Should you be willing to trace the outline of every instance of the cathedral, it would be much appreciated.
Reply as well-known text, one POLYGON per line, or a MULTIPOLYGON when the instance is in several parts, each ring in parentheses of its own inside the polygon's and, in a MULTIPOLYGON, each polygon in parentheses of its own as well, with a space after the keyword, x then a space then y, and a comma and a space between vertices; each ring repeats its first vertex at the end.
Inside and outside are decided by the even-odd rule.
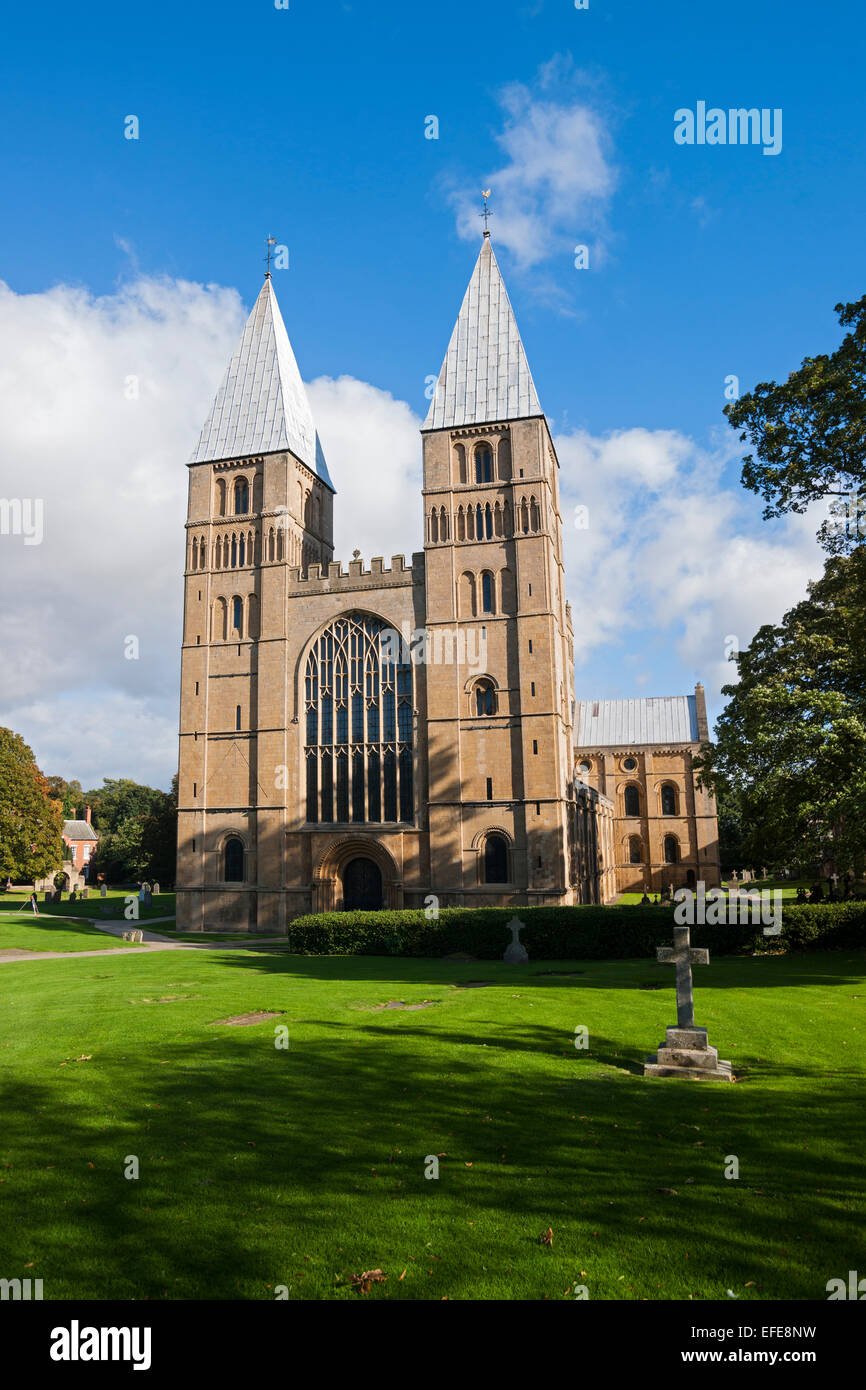
POLYGON ((704 693, 653 699, 575 702, 573 623, 566 595, 557 456, 489 236, 486 231, 422 429, 423 550, 343 563, 332 556, 335 489, 269 274, 252 309, 190 460, 180 710, 177 912, 179 930, 228 930, 283 934, 292 918, 310 911, 424 907, 433 895, 441 907, 605 903, 624 893, 659 893, 673 885, 720 882, 715 804, 692 774, 692 756, 708 735, 704 693))

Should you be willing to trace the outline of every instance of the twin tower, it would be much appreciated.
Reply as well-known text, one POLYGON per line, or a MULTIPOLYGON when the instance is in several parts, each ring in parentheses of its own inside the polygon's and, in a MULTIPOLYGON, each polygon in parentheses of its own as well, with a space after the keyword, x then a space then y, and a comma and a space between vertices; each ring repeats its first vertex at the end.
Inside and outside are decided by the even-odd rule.
POLYGON ((579 806, 573 779, 573 634, 565 590, 557 457, 490 239, 485 235, 423 426, 423 551, 343 564, 332 559, 335 490, 270 277, 264 281, 190 461, 180 713, 178 928, 280 933, 301 912, 423 906, 433 894, 440 905, 571 904, 598 896, 598 876, 585 804, 579 806))

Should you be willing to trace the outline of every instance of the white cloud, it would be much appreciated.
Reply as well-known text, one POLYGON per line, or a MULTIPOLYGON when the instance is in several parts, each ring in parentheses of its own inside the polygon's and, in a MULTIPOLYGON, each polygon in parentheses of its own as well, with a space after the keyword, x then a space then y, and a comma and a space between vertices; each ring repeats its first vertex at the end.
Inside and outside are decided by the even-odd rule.
POLYGON ((816 515, 790 515, 771 526, 760 520, 760 504, 739 488, 721 486, 720 475, 733 447, 731 439, 708 451, 677 431, 632 429, 600 438, 577 432, 558 436, 567 583, 575 630, 578 698, 628 696, 637 685, 630 655, 654 666, 651 682, 643 671, 639 681, 649 695, 687 693, 697 678, 703 679, 712 711, 721 709, 720 688, 737 676, 725 653, 732 637, 745 648, 761 624, 778 621, 786 609, 805 595, 806 583, 822 571, 823 557, 815 539, 816 515), (574 528, 575 506, 589 508, 589 529, 574 528))
MULTIPOLYGON (((616 182, 616 173, 610 162, 610 139, 607 119, 600 109, 574 97, 572 78, 567 79, 567 91, 558 99, 547 94, 556 76, 562 86, 562 64, 555 74, 549 64, 540 74, 535 90, 516 83, 504 87, 497 96, 502 113, 502 127, 495 137, 506 161, 484 177, 492 190, 493 228, 496 243, 508 248, 521 268, 530 268, 558 253, 565 255, 576 243, 590 245, 590 268, 596 268, 603 262, 606 246, 604 214, 616 182)), ((475 242, 479 236, 480 189, 463 187, 452 193, 460 236, 475 242)))

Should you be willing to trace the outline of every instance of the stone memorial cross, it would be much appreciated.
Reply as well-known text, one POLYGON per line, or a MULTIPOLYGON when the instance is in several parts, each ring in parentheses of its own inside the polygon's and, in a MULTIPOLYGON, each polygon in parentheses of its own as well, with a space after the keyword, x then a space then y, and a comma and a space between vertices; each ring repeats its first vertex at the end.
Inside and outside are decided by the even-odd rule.
POLYGON ((657 958, 659 962, 675 964, 676 970, 677 1027, 682 1028, 695 1028, 692 971, 690 967, 694 964, 709 965, 709 953, 707 949, 691 947, 689 925, 674 926, 674 948, 662 947, 657 948, 657 958))
POLYGON ((709 950, 691 947, 689 926, 675 924, 674 929, 674 947, 657 947, 657 961, 674 964, 676 969, 677 1024, 667 1028, 665 1040, 660 1044, 657 1053, 647 1057, 644 1069, 644 1076, 705 1080, 733 1081, 731 1062, 719 1059, 717 1049, 709 1045, 706 1028, 695 1026, 694 1015, 692 964, 709 965, 709 950))

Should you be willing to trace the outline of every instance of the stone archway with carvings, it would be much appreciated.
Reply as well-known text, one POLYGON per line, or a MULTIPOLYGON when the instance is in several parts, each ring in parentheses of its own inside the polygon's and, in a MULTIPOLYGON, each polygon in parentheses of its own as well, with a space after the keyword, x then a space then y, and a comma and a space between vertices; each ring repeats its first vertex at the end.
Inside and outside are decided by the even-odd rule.
POLYGON ((382 907, 398 909, 403 907, 403 891, 402 876, 390 852, 375 838, 362 835, 351 835, 336 840, 328 846, 315 868, 313 877, 312 905, 314 913, 343 910, 343 872, 354 860, 363 859, 372 861, 382 875, 382 907))

